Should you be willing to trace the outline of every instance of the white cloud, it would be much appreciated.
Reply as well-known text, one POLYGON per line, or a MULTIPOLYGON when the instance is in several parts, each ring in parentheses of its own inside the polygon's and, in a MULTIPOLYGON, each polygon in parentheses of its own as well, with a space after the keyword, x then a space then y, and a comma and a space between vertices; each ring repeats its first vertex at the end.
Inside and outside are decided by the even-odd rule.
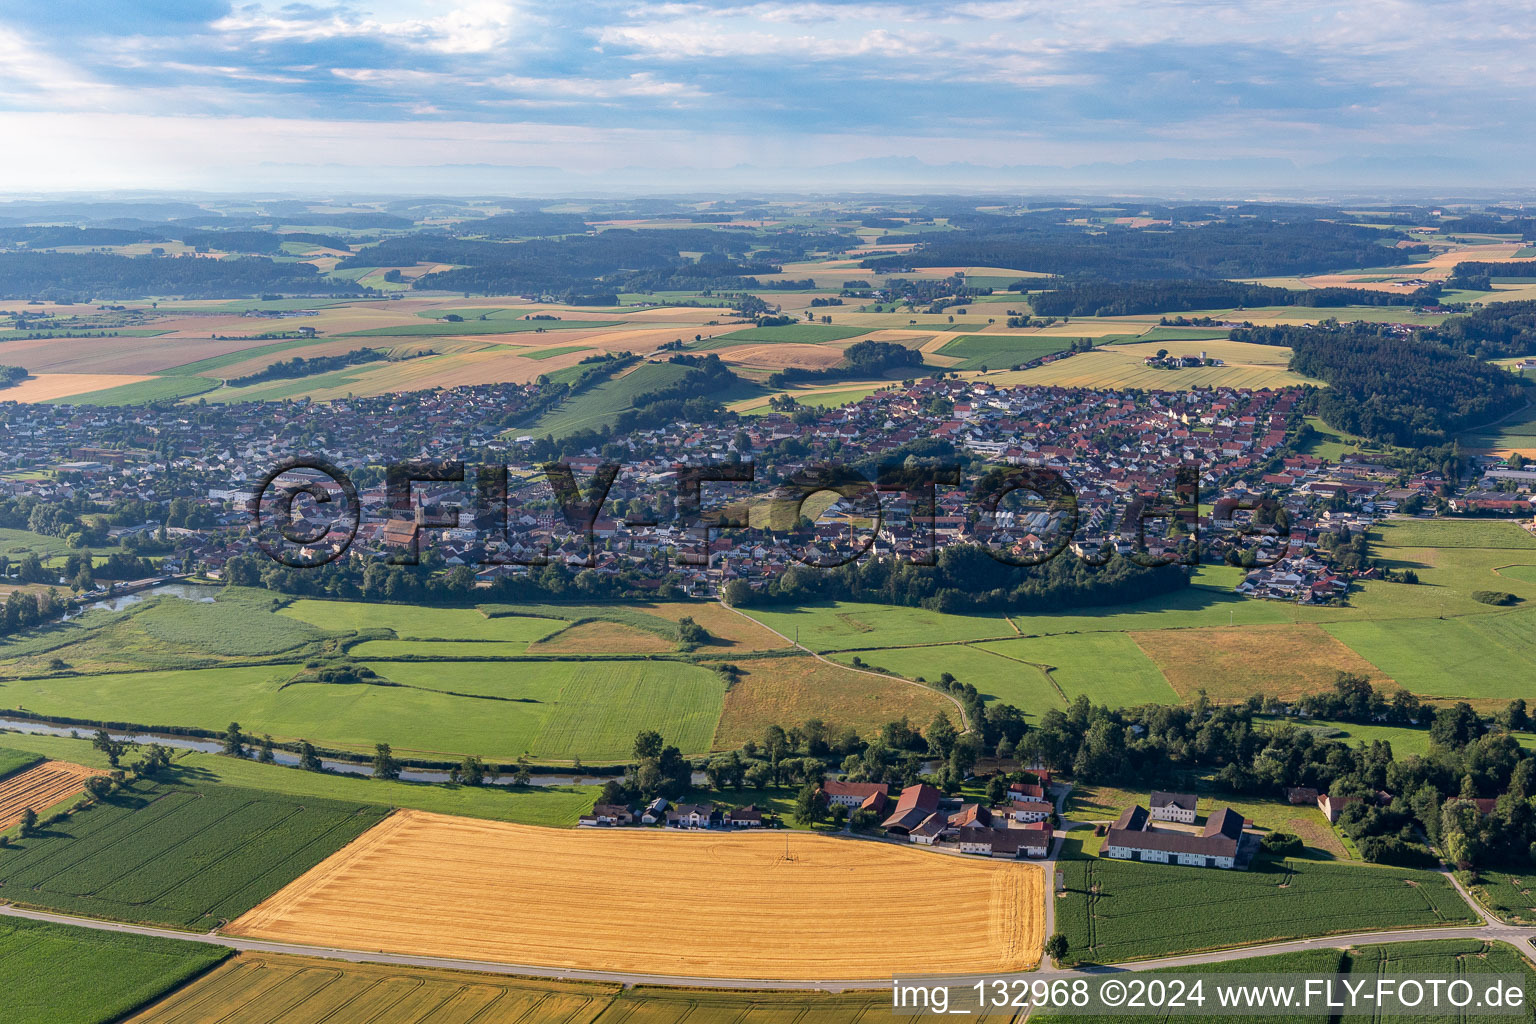
POLYGON ((0 102, 29 107, 45 106, 66 109, 89 109, 98 107, 110 97, 110 90, 71 64, 50 55, 31 43, 19 33, 0 25, 0 102))
POLYGON ((528 20, 517 4, 506 0, 460 0, 447 10, 430 16, 387 20, 333 13, 311 16, 284 7, 274 14, 259 6, 246 7, 209 25, 212 31, 261 43, 296 41, 310 43, 336 39, 375 37, 444 54, 483 54, 511 44, 516 29, 528 20))

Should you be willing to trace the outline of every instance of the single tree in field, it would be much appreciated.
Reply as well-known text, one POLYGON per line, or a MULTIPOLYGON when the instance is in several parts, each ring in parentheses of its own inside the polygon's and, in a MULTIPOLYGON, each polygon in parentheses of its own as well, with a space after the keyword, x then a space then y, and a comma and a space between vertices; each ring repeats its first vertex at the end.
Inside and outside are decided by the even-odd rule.
POLYGON ((1047 940, 1044 947, 1045 952, 1058 964, 1066 955, 1070 947, 1068 939, 1063 933, 1058 931, 1053 933, 1047 940))
POLYGON ((21 837, 25 838, 33 835, 37 826, 37 814, 31 807, 27 807, 22 811, 19 823, 19 833, 21 837))
POLYGON ((299 767, 304 770, 311 771, 323 771, 323 765, 314 746, 306 740, 300 740, 299 767))
POLYGON ((97 775, 87 779, 85 785, 86 790, 92 798, 98 801, 105 799, 112 792, 114 784, 108 777, 97 775))
POLYGON ((238 722, 231 722, 224 737, 224 746, 223 753, 231 757, 243 758, 247 756, 245 745, 246 739, 238 722))
POLYGON ((375 779, 397 780, 401 772, 400 764, 393 758, 390 744, 380 743, 376 745, 376 753, 373 762, 373 770, 372 774, 375 779))
POLYGON ((99 729, 92 740, 92 746, 106 756, 111 767, 118 768, 121 757, 131 748, 138 746, 135 742, 125 739, 113 739, 105 729, 99 729))

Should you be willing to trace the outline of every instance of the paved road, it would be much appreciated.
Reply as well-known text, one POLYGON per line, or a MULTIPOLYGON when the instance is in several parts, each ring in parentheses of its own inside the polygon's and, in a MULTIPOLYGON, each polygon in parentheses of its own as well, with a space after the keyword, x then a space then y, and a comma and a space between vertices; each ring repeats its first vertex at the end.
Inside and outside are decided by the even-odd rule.
MULTIPOLYGON (((887 989, 890 978, 803 980, 718 978, 705 976, 650 975, 592 970, 584 970, 280 943, 212 933, 193 933, 172 929, 119 923, 0 905, 0 915, 106 931, 219 945, 240 951, 317 957, 348 962, 475 971, 498 974, 594 982, 701 987, 727 989, 843 991, 857 989, 887 989)), ((1048 967, 1033 973, 991 974, 987 978, 1026 979, 1042 975, 1073 976, 1186 967, 1313 949, 1340 949, 1354 945, 1445 938, 1469 938, 1510 943, 1530 956, 1529 940, 1536 936, 1536 928, 1501 925, 1485 925, 1352 933, 1116 964, 1063 969, 1048 967)), ((954 980, 963 984, 967 977, 957 975, 954 980)))

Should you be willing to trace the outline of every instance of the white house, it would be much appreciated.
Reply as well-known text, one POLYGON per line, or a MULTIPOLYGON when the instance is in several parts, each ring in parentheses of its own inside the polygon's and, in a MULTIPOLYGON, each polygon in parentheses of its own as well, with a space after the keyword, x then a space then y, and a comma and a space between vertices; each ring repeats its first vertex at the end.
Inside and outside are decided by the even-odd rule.
POLYGON ((1235 867, 1242 834, 1243 818, 1230 808, 1224 808, 1210 816, 1204 829, 1198 834, 1180 831, 1151 829, 1151 817, 1145 808, 1136 806, 1125 811, 1107 833, 1103 848, 1104 853, 1111 858, 1227 869, 1235 867))
POLYGON ((1150 795, 1150 815, 1153 820, 1174 821, 1189 824, 1195 823, 1197 800, 1195 794, 1153 791, 1150 795))

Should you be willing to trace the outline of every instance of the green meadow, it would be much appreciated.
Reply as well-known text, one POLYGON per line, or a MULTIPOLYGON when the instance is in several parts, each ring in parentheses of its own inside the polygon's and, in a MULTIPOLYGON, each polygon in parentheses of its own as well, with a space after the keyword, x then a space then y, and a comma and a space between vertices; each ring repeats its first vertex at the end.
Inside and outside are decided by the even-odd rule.
POLYGON ((546 435, 563 436, 585 430, 597 430, 616 421, 619 415, 633 407, 634 400, 643 394, 661 389, 680 380, 688 371, 688 367, 667 362, 644 362, 629 372, 601 383, 565 401, 527 428, 518 428, 514 433, 542 437, 546 435))
POLYGON ((854 602, 837 602, 793 608, 750 608, 747 613, 770 628, 816 651, 861 650, 892 646, 950 643, 982 639, 1002 638, 1018 635, 1002 614, 948 614, 911 607, 854 602))
POLYGON ((0 918, 0 992, 4 992, 4 1017, 17 1024, 111 1024, 228 958, 233 951, 217 946, 78 928, 17 918, 0 918))
POLYGON ((950 367, 957 370, 1000 369, 1023 363, 1070 348, 1075 339, 1047 336, 965 335, 948 342, 936 351, 937 355, 956 358, 962 361, 950 367))
POLYGON ((854 602, 748 609, 748 614, 810 648, 849 664, 856 653, 863 662, 905 677, 935 680, 946 670, 994 697, 1028 709, 1049 707, 1082 693, 1111 706, 1178 700, 1159 667, 1127 634, 1145 630, 1232 629, 1235 643, 1245 627, 1314 623, 1400 684, 1425 697, 1485 699, 1536 697, 1528 682, 1536 672, 1536 536, 1509 521, 1399 520, 1380 525, 1372 534, 1371 555, 1390 569, 1415 571, 1419 584, 1367 581, 1355 587, 1347 605, 1310 607, 1244 598, 1233 591, 1243 571, 1218 564, 1199 567, 1189 587, 1137 603, 1064 612, 958 615, 854 602), (1512 607, 1498 607, 1475 600, 1471 595, 1482 590, 1508 591, 1520 600, 1512 607), (1026 665, 1026 671, 1015 670, 988 660, 994 654, 1026 665))
POLYGON ((977 645, 982 649, 1013 660, 1042 668, 1069 701, 1086 694, 1094 703, 1112 706, 1128 706, 1145 703, 1178 703, 1178 696, 1152 660, 1124 633, 1085 633, 1048 635, 977 645))
POLYGON ((1034 716, 1052 708, 1062 708, 1081 693, 1096 703, 1123 706, 1145 703, 1176 703, 1179 698, 1155 664, 1123 633, 1084 633, 902 648, 892 648, 836 653, 833 659, 849 665, 857 655, 865 666, 882 669, 907 678, 937 682, 946 671, 962 682, 976 686, 987 699, 1009 703, 1034 716))
POLYGON ((282 664, 18 679, 0 685, 0 703, 36 714, 157 726, 187 726, 220 731, 233 719, 253 734, 269 733, 279 740, 308 739, 315 743, 368 753, 376 742, 390 743, 402 755, 444 759, 469 754, 509 761, 523 754, 550 760, 614 761, 628 757, 636 731, 653 727, 690 755, 708 752, 721 710, 724 686, 716 672, 686 663, 652 661, 549 660, 544 662, 369 662, 380 683, 327 683, 307 680, 301 666, 282 664))
POLYGON ((1065 702, 1046 674, 1035 666, 1021 663, 990 651, 983 645, 951 644, 928 647, 892 648, 863 651, 858 655, 839 653, 832 655, 834 661, 851 665, 853 657, 858 656, 866 667, 885 670, 906 678, 938 682, 943 673, 948 672, 962 682, 976 686, 986 699, 1012 704, 1034 717, 1051 708, 1065 707, 1065 702))
MULTIPOLYGON (((582 785, 540 786, 457 786, 397 780, 377 780, 359 774, 303 771, 296 768, 193 751, 175 750, 173 765, 177 778, 200 784, 228 785, 296 798, 319 798, 386 808, 408 808, 441 813, 555 827, 570 827, 591 807, 599 788, 582 785)), ((33 756, 58 759, 105 769, 109 762, 88 740, 37 734, 0 733, 0 743, 33 756)))
POLYGON ((475 608, 448 608, 362 602, 300 599, 284 607, 279 614, 327 631, 346 631, 357 632, 386 629, 402 640, 518 641, 525 643, 540 639, 567 625, 557 619, 533 617, 492 617, 475 608))

